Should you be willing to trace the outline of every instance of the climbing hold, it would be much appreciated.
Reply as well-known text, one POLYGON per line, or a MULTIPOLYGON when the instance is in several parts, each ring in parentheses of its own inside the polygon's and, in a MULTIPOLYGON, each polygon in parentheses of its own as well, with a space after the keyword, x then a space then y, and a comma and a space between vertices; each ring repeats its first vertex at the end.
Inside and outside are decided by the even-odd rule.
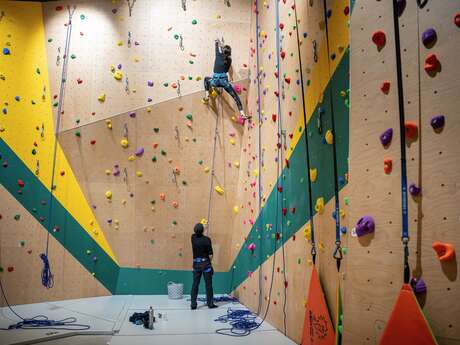
POLYGON ((5 47, 4 49, 3 47, 3 54, 6 55, 10 55, 11 53, 9 48, 5 47))
POLYGON ((234 205, 232 210, 234 214, 238 214, 239 210, 239 207, 236 205, 234 205))
POLYGON ((331 130, 327 130, 326 134, 325 135, 325 139, 326 143, 330 145, 333 144, 333 134, 331 130))
POLYGON ((316 182, 317 178, 317 169, 315 168, 310 168, 309 170, 309 174, 311 182, 316 182))
POLYGON ((307 224, 304 230, 304 237, 308 240, 312 239, 311 238, 311 225, 309 224, 307 224))
POLYGON ((193 19, 192 22, 193 25, 196 25, 198 23, 196 19, 193 19))
POLYGON ((138 177, 142 177, 143 175, 144 174, 140 171, 136 171, 136 176, 138 177))
POLYGON ((101 93, 98 97, 98 101, 102 103, 105 102, 106 98, 106 94, 104 92, 102 95, 101 93))
POLYGON ((384 83, 383 81, 380 88, 381 90, 384 94, 388 94, 390 89, 390 82, 388 81, 384 81, 384 83))
POLYGON ((205 167, 204 170, 205 173, 207 173, 211 170, 210 169, 209 167, 205 167))
POLYGON ((179 207, 179 203, 177 201, 173 201, 172 204, 172 205, 174 208, 178 208, 179 207))
POLYGON ((387 146, 391 143, 393 134, 393 129, 391 128, 389 128, 383 132, 380 136, 380 140, 382 145, 386 147, 387 146))
POLYGON ((112 199, 112 192, 109 190, 105 192, 105 197, 110 200, 112 199))
POLYGON ((224 189, 222 187, 218 186, 217 187, 216 185, 215 190, 219 195, 223 195, 224 193, 224 189))
POLYGON ((445 116, 443 115, 439 115, 432 117, 432 118, 430 123, 432 127, 435 131, 437 130, 441 130, 444 127, 445 123, 445 116))
POLYGON ((449 243, 444 243, 437 241, 436 241, 432 244, 432 248, 435 250, 438 257, 440 261, 445 262, 449 261, 454 259, 455 255, 455 249, 453 245, 449 243))
POLYGON ((21 214, 16 214, 14 217, 15 220, 18 221, 19 221, 21 216, 19 215, 21 214))
POLYGON ((430 47, 435 43, 437 39, 437 35, 435 30, 431 27, 430 27, 422 33, 422 37, 421 38, 423 43, 425 47, 430 47))
POLYGON ((318 197, 316 201, 315 208, 316 212, 319 212, 317 213, 322 214, 324 210, 324 198, 322 197, 318 197))
POLYGON ((426 284, 422 278, 418 278, 412 277, 410 281, 410 284, 415 294, 422 294, 426 292, 427 291, 427 287, 426 284))
POLYGON ((424 68, 427 73, 433 72, 438 70, 440 66, 440 63, 436 55, 436 54, 431 53, 426 57, 425 62, 424 68))
POLYGON ((342 234, 346 234, 347 232, 347 227, 341 227, 340 231, 341 231, 342 234))
POLYGON ((405 135, 406 139, 411 140, 412 140, 416 139, 418 132, 418 127, 416 123, 412 121, 406 121, 405 124, 405 135))
POLYGON ((93 138, 90 142, 91 145, 95 145, 96 144, 96 140, 94 139, 93 138))
POLYGON ((135 154, 135 155, 139 157, 143 155, 144 152, 144 148, 142 147, 140 147, 136 149, 135 154))
POLYGON ((377 47, 377 48, 379 51, 385 46, 386 40, 386 36, 384 32, 380 30, 379 31, 375 31, 372 35, 372 40, 377 47))
POLYGON ((411 183, 409 187, 409 191, 412 196, 415 197, 419 196, 421 192, 421 188, 418 187, 414 184, 416 183, 411 183))
POLYGON ((160 193, 159 198, 160 196, 160 200, 165 201, 166 197, 165 193, 160 193))
POLYGON ((7 269, 7 271, 11 273, 12 272, 14 271, 14 267, 13 266, 9 266, 7 269))
POLYGON ((111 120, 106 120, 105 123, 106 121, 106 125, 108 129, 112 129, 112 124, 111 120))
POLYGON ((239 84, 234 84, 233 87, 236 93, 237 92, 239 94, 241 94, 242 90, 242 86, 239 84))
POLYGON ((120 71, 116 71, 113 75, 114 79, 119 80, 117 81, 121 81, 123 77, 123 73, 120 71))
POLYGON ((256 247, 255 243, 250 243, 247 248, 249 248, 247 249, 253 253, 256 247))
POLYGON ((19 179, 18 178, 17 183, 20 188, 23 188, 25 185, 26 184, 22 181, 24 180, 19 179))
POLYGON ((388 158, 385 158, 384 161, 384 171, 386 174, 390 174, 392 171, 392 159, 388 158))
POLYGON ((123 148, 127 148, 129 145, 128 139, 127 138, 123 138, 122 140, 121 138, 120 144, 123 148))
POLYGON ((375 228, 375 224, 374 219, 370 216, 366 215, 361 218, 358 221, 356 225, 356 233, 358 237, 360 237, 371 233, 374 232, 375 228))
POLYGON ((456 14, 454 18, 454 22, 458 28, 459 27, 460 27, 460 12, 456 14))

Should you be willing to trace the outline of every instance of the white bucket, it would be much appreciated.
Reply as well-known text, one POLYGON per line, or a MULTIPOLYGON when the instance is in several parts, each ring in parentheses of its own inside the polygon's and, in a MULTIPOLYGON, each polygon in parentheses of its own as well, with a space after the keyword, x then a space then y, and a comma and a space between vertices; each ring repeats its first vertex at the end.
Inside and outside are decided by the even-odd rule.
POLYGON ((168 298, 171 299, 182 299, 183 297, 183 284, 181 283, 168 282, 167 288, 168 290, 168 298))

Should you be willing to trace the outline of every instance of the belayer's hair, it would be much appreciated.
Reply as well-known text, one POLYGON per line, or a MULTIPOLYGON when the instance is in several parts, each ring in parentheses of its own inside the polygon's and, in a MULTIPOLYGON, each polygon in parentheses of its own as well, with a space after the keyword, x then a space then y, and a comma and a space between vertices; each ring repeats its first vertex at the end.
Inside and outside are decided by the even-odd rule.
POLYGON ((202 223, 197 223, 194 227, 194 233, 199 236, 203 235, 204 229, 204 227, 202 223))
POLYGON ((222 53, 224 57, 224 60, 226 64, 230 64, 231 62, 231 47, 228 45, 224 45, 222 48, 222 53))

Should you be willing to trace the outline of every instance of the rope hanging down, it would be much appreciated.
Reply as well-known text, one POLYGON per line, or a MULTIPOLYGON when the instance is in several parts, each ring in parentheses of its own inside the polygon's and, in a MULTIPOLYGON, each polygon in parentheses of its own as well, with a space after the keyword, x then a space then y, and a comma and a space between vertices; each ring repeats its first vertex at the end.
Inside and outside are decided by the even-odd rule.
POLYGON ((331 116, 331 123, 333 136, 332 150, 333 148, 333 159, 334 181, 335 207, 335 213, 336 235, 335 248, 333 254, 333 258, 336 259, 337 266, 337 270, 340 271, 340 266, 343 255, 341 246, 340 223, 340 210, 339 191, 338 176, 336 144, 337 139, 335 129, 335 118, 333 98, 332 76, 330 60, 331 52, 330 53, 329 36, 328 12, 327 7, 326 0, 323 0, 323 11, 325 23, 327 50, 328 72, 330 87, 329 92, 329 96, 331 116))
POLYGON ((405 140, 405 117, 404 102, 403 83, 401 61, 400 34, 399 33, 399 20, 398 5, 396 0, 393 0, 393 15, 394 21, 395 43, 396 67, 397 77, 399 114, 400 136, 401 166, 401 187, 402 209, 402 233, 401 237, 403 246, 404 256, 404 283, 409 283, 410 277, 410 270, 408 261, 409 255, 409 251, 408 244, 409 240, 408 221, 407 190, 407 174, 405 140))
MULTIPOLYGON (((53 219, 53 198, 55 187, 54 183, 55 179, 58 138, 60 128, 62 111, 64 102, 66 82, 67 78, 68 60, 72 29, 72 18, 77 6, 67 6, 68 14, 68 23, 66 33, 66 37, 61 76, 61 80, 59 98, 56 117, 56 121, 54 135, 54 142, 52 163, 51 182, 50 186, 49 203, 48 224, 48 228, 45 253, 41 253, 40 257, 43 261, 42 280, 42 285, 49 289, 53 287, 54 282, 48 258, 50 233, 53 219)), ((53 230, 58 228, 54 225, 53 230)))
POLYGON ((315 233, 313 215, 313 211, 312 188, 310 176, 310 168, 311 166, 309 150, 308 134, 308 130, 306 110, 305 95, 301 53, 300 46, 299 25, 298 21, 297 12, 296 1, 294 0, 294 11, 296 27, 297 41, 300 75, 301 85, 302 99, 304 126, 304 130, 306 150, 306 159, 308 175, 308 198, 310 221, 310 231, 311 251, 312 261, 315 265, 317 252, 316 253, 315 233))

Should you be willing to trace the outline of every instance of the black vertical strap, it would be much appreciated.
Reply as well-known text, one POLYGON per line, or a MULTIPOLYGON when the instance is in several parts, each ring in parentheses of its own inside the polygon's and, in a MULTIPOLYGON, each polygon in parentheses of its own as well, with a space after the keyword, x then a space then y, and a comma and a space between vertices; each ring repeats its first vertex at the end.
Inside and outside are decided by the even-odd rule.
POLYGON ((313 264, 315 264, 316 260, 316 247, 314 229, 312 198, 312 188, 310 176, 310 166, 311 168, 309 149, 308 134, 307 127, 308 129, 306 110, 304 83, 302 64, 301 51, 300 46, 299 25, 298 21, 297 12, 296 1, 294 0, 294 9, 296 28, 299 63, 301 86, 303 111, 304 127, 305 140, 306 152, 306 157, 308 174, 308 190, 309 210, 311 230, 311 253, 313 264))
MULTIPOLYGON (((333 159, 334 181, 335 209, 336 236, 335 247, 334 251, 333 256, 336 260, 337 266, 337 270, 340 271, 341 260, 343 259, 343 255, 341 246, 340 231, 340 210, 339 197, 338 174, 337 161, 336 146, 336 142, 337 138, 335 128, 335 120, 333 99, 333 95, 332 84, 329 90, 329 95, 331 110, 331 122, 333 137, 332 150, 333 148, 333 159)), ((326 0, 323 0, 323 8, 325 24, 326 37, 327 51, 327 55, 329 78, 329 83, 332 83, 332 76, 330 62, 329 32, 328 30, 327 7, 326 0)))
POLYGON ((400 133, 401 168, 401 185, 402 207, 402 239, 404 255, 404 283, 409 283, 410 277, 410 270, 408 261, 409 253, 408 243, 409 239, 408 230, 407 190, 407 176, 406 159, 405 136, 405 121, 404 98, 402 73, 401 52, 400 44, 399 21, 399 16, 397 0, 393 0, 393 13, 394 25, 395 47, 396 62, 398 94, 399 117, 400 133))

